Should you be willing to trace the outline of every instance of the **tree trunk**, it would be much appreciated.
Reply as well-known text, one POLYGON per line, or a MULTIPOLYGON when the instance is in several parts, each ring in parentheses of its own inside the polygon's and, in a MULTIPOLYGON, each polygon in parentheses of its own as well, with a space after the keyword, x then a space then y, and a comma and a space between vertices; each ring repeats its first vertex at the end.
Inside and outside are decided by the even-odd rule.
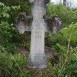
POLYGON ((63 5, 66 6, 66 0, 63 0, 63 5))

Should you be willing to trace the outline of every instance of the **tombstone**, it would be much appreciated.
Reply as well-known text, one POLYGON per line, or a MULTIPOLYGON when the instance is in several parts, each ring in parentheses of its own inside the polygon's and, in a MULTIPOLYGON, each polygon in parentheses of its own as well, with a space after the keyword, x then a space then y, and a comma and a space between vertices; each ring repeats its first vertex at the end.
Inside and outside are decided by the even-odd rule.
POLYGON ((46 68, 47 66, 47 64, 44 50, 45 40, 44 41, 45 36, 45 32, 47 32, 52 31, 53 33, 54 34, 58 32, 61 27, 61 22, 59 18, 57 17, 59 16, 55 16, 52 18, 50 18, 46 16, 46 4, 50 1, 48 0, 29 0, 32 6, 32 16, 26 16, 26 14, 24 13, 20 13, 15 21, 15 23, 14 23, 20 34, 24 34, 25 31, 31 31, 31 41, 30 52, 28 60, 27 65, 29 68, 46 68))

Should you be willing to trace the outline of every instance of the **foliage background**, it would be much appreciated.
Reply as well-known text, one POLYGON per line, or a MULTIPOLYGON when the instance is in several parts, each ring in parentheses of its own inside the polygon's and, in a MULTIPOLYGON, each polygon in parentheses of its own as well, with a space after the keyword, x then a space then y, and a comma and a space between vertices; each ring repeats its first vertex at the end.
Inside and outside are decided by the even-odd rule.
MULTIPOLYGON (((18 48, 21 45, 26 46, 29 50, 30 44, 30 33, 25 33, 24 35, 20 35, 17 30, 12 24, 14 20, 20 12, 26 12, 27 15, 31 15, 31 6, 28 0, 0 0, 0 77, 34 77, 32 73, 25 65, 26 65, 27 55, 23 56, 23 55, 19 53, 18 48)), ((58 62, 54 64, 52 58, 48 59, 48 67, 50 71, 50 73, 49 71, 50 77, 53 75, 56 77, 77 77, 77 22, 77 9, 73 9, 68 7, 63 6, 62 4, 54 5, 53 3, 49 3, 48 5, 47 3, 47 15, 52 18, 54 15, 58 15, 58 16, 62 21, 63 28, 61 29, 59 33, 54 36, 53 35, 51 32, 46 34, 45 38, 46 46, 52 49, 53 47, 56 51, 54 52, 56 53, 58 58, 58 62)), ((44 76, 44 74, 40 75, 40 73, 39 72, 40 77, 44 76)), ((37 73, 36 76, 37 77, 38 77, 37 73)))

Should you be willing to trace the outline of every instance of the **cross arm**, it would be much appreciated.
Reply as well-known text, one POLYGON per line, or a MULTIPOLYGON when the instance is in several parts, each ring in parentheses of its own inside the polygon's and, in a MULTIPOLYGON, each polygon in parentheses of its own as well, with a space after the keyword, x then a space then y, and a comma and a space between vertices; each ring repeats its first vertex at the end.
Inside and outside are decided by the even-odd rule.
MULTIPOLYGON (((32 16, 26 16, 26 14, 24 13, 20 13, 14 22, 14 24, 18 30, 20 34, 22 34, 26 31, 31 31, 32 30, 32 26, 31 26, 33 18, 32 16)), ((62 25, 62 22, 58 16, 56 15, 51 18, 46 16, 43 17, 45 21, 47 24, 45 31, 46 32, 53 32, 53 34, 59 33, 57 32, 61 29, 62 25)))
POLYGON ((54 33, 53 34, 59 33, 58 32, 62 27, 62 22, 58 16, 56 15, 51 18, 46 16, 44 18, 47 24, 47 28, 48 30, 46 31, 50 31, 54 33))
POLYGON ((24 13, 20 13, 17 17, 14 22, 14 24, 18 30, 20 34, 22 34, 26 31, 31 31, 31 24, 33 19, 32 16, 26 16, 26 14, 24 13))

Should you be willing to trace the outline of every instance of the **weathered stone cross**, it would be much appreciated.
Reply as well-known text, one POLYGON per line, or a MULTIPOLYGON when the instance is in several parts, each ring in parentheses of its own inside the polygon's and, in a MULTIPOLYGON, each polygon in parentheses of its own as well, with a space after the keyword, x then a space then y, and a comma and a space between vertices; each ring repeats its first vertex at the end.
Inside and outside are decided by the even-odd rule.
POLYGON ((15 24, 16 27, 19 31, 19 33, 24 34, 25 31, 31 31, 31 40, 30 53, 28 61, 28 67, 31 68, 46 68, 47 66, 46 61, 45 54, 44 50, 45 52, 44 47, 45 43, 44 42, 45 32, 52 31, 54 32, 52 33, 56 33, 59 29, 61 25, 61 22, 57 16, 55 16, 51 19, 46 17, 46 4, 50 1, 48 0, 29 0, 32 5, 32 17, 30 16, 26 16, 26 14, 24 13, 19 14, 18 18, 16 19, 15 24))

